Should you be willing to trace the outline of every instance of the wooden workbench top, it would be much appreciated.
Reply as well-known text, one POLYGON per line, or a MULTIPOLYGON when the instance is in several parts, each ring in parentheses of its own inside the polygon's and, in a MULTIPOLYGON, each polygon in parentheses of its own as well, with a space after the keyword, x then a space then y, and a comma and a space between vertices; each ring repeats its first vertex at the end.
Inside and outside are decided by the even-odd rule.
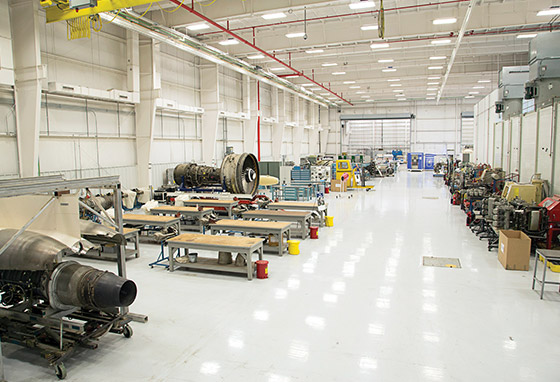
MULTIPOLYGON (((158 207, 152 208, 151 211, 164 213, 165 212, 186 213, 190 213, 199 212, 197 208, 198 207, 178 206, 160 206, 158 207)), ((207 207, 206 207, 202 210, 205 211, 210 211, 214 209, 207 207)))
POLYGON ((171 216, 144 215, 138 214, 123 214, 123 222, 132 221, 140 221, 148 223, 167 223, 178 220, 178 218, 171 216))
MULTIPOLYGON (((135 228, 131 228, 123 227, 123 234, 126 234, 124 235, 137 231, 135 232, 139 232, 139 230, 135 228)), ((113 227, 107 227, 110 229, 114 231, 116 231, 117 230, 113 227)))
POLYGON ((268 216, 272 217, 279 216, 302 217, 305 217, 311 215, 311 212, 305 211, 293 211, 271 210, 254 210, 252 211, 248 211, 243 213, 242 217, 261 216, 268 216))
POLYGON ((291 226, 291 222, 283 222, 261 221, 238 220, 228 219, 222 219, 210 225, 219 228, 220 226, 229 227, 250 228, 273 229, 285 229, 291 226))
POLYGON ((195 243, 207 245, 242 247, 251 248, 256 244, 261 243, 263 239, 238 236, 205 235, 203 234, 185 233, 170 239, 166 241, 169 243, 177 242, 184 243, 195 243))
POLYGON ((288 208, 292 207, 292 208, 296 207, 307 208, 317 208, 318 206, 316 203, 312 202, 274 202, 270 204, 269 203, 269 207, 288 208))
POLYGON ((229 200, 224 200, 204 199, 189 199, 191 200, 183 201, 184 204, 190 204, 188 205, 196 204, 200 205, 217 206, 224 206, 237 205, 239 201, 229 200))

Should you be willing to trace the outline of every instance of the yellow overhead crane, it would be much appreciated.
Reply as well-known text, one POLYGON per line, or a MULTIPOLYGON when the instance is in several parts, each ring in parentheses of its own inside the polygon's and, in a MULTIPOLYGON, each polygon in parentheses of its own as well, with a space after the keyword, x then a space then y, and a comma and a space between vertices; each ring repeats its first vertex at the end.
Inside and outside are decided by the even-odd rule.
POLYGON ((74 1, 70 0, 43 0, 39 3, 46 8, 46 19, 47 23, 69 20, 96 15, 100 13, 147 4, 160 2, 162 0, 78 0, 74 1))
POLYGON ((45 8, 47 23, 62 21, 66 21, 67 25, 67 36, 69 40, 84 38, 90 38, 92 29, 98 33, 102 27, 102 21, 98 14, 100 13, 119 10, 115 16, 115 19, 119 14, 120 10, 132 7, 146 4, 150 4, 146 12, 150 9, 153 3, 157 3, 162 0, 40 0, 40 4, 45 8))

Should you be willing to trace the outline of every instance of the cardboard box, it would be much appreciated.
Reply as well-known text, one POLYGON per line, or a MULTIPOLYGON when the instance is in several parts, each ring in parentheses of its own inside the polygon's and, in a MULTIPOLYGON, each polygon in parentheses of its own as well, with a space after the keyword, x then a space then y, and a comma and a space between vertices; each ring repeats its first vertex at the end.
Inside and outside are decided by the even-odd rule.
POLYGON ((330 191, 333 192, 346 192, 347 190, 347 183, 346 181, 338 180, 331 180, 331 186, 330 191))
POLYGON ((505 269, 510 270, 515 270, 528 271, 529 267, 531 244, 531 240, 527 235, 520 231, 512 230, 500 230, 498 253, 498 259, 505 269))

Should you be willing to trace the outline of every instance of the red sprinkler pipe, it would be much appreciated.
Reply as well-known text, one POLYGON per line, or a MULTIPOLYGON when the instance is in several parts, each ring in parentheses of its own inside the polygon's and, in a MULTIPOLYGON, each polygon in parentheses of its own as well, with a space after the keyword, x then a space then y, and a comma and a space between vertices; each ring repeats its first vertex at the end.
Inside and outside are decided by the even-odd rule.
POLYGON ((222 26, 216 22, 184 4, 184 3, 178 0, 169 0, 173 3, 181 7, 215 27, 228 34, 239 41, 247 45, 282 65, 289 69, 293 71, 298 75, 306 79, 327 91, 331 93, 343 101, 347 103, 352 106, 354 105, 347 100, 343 98, 336 93, 327 88, 322 85, 286 63, 278 58, 255 45, 244 39, 227 28, 222 26))
POLYGON ((257 102, 258 108, 257 129, 257 134, 258 154, 258 160, 260 163, 261 159, 261 128, 260 124, 261 118, 260 91, 260 81, 257 81, 257 102))

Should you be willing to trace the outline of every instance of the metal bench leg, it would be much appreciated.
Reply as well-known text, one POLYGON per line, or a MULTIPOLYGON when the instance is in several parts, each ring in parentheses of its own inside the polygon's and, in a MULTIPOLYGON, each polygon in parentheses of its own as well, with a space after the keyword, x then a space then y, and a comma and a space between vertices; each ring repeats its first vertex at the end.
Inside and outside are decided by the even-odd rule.
POLYGON ((540 299, 542 300, 543 298, 546 277, 547 263, 548 262, 546 258, 544 258, 544 267, 542 280, 541 289, 540 299))

